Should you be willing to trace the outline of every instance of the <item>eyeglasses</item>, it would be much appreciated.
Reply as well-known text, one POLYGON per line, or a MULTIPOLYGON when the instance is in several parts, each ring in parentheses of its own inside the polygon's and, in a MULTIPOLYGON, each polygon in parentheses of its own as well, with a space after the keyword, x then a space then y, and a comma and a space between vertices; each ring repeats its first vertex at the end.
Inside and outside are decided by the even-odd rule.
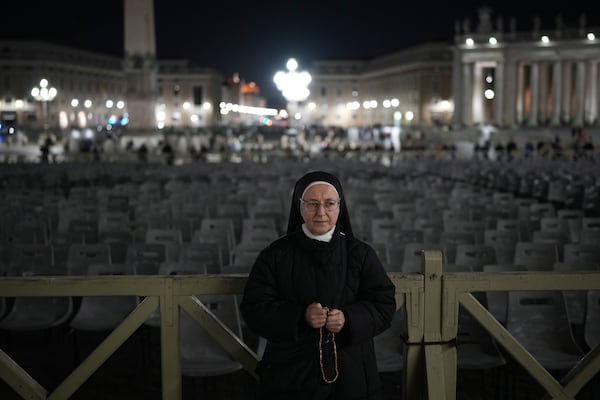
POLYGON ((340 203, 340 199, 334 200, 326 200, 322 203, 317 201, 309 200, 311 201, 305 201, 304 199, 300 199, 301 203, 305 206, 308 211, 314 212, 318 211, 319 207, 322 205, 326 212, 332 212, 338 209, 340 203))

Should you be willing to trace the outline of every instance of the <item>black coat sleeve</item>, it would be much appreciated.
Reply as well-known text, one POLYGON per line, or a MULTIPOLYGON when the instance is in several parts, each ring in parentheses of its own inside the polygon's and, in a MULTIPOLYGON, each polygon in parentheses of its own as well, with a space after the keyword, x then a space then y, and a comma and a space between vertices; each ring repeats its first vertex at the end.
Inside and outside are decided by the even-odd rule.
POLYGON ((358 290, 355 300, 342 307, 347 320, 343 331, 344 335, 344 342, 357 343, 373 338, 389 327, 396 309, 395 292, 395 287, 387 274, 375 252, 370 246, 363 244, 366 248, 366 252, 360 252, 351 262, 359 263, 358 290))
POLYGON ((240 307, 241 314, 246 324, 252 332, 272 342, 295 342, 303 330, 303 322, 304 307, 296 302, 290 300, 288 296, 283 295, 282 291, 286 289, 281 286, 281 278, 276 271, 276 251, 268 248, 260 253, 255 262, 249 275, 244 291, 240 307))

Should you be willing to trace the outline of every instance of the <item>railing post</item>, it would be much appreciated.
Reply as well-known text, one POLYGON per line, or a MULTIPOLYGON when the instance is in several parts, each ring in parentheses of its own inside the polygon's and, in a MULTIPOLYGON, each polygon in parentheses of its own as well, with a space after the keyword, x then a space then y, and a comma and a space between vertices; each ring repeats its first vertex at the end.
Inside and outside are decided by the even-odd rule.
POLYGON ((444 342, 442 333, 443 309, 442 265, 443 257, 441 250, 425 250, 423 258, 424 284, 424 347, 428 398, 432 400, 450 399, 456 399, 456 369, 457 359, 455 342, 444 342))
POLYGON ((425 375, 425 364, 422 342, 423 344, 424 307, 423 309, 424 296, 422 288, 412 289, 408 292, 404 294, 404 306, 406 313, 406 345, 404 348, 404 365, 402 377, 403 399, 408 400, 418 400, 427 398, 425 375))
POLYGON ((182 384, 180 358, 179 331, 179 303, 176 299, 174 293, 174 278, 167 278, 165 281, 164 291, 160 298, 161 326, 161 362, 162 386, 163 400, 181 400, 182 396, 182 384))

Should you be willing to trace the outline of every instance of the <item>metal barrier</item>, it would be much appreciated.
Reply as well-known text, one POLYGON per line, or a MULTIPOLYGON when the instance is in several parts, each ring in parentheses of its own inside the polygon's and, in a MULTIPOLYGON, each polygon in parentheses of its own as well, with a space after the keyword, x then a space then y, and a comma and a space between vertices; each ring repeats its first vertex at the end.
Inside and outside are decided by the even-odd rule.
MULTIPOLYGON (((556 381, 471 294, 471 292, 521 290, 600 290, 600 272, 565 273, 549 272, 493 273, 442 273, 442 253, 436 251, 425 251, 423 258, 424 274, 389 273, 395 285, 398 307, 405 306, 407 319, 405 366, 403 373, 403 399, 456 399, 456 342, 459 304, 463 306, 542 386, 552 399, 572 399, 590 379, 600 371, 600 346, 594 349, 560 382, 556 381)), ((153 311, 160 307, 161 328, 162 397, 166 400, 181 400, 182 386, 179 353, 179 308, 184 309, 215 338, 253 376, 258 356, 214 316, 194 295, 205 294, 241 294, 246 278, 241 275, 180 275, 175 276, 115 276, 81 277, 67 276, 55 277, 41 276, 17 278, 9 277, 0 278, 0 291, 3 297, 42 296, 95 296, 136 295, 144 298, 137 308, 61 383, 50 393, 0 349, 0 378, 6 382, 24 399, 56 400, 67 399, 141 326, 153 311)))

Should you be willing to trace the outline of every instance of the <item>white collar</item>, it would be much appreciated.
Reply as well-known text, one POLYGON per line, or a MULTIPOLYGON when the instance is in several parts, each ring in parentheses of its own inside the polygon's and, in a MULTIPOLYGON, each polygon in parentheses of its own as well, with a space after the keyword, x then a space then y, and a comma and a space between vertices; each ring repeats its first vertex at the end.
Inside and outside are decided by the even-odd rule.
POLYGON ((324 234, 320 235, 315 235, 308 230, 305 223, 303 224, 302 225, 302 229, 305 235, 308 237, 319 241, 328 242, 330 241, 333 235, 335 228, 335 226, 329 231, 324 234))

